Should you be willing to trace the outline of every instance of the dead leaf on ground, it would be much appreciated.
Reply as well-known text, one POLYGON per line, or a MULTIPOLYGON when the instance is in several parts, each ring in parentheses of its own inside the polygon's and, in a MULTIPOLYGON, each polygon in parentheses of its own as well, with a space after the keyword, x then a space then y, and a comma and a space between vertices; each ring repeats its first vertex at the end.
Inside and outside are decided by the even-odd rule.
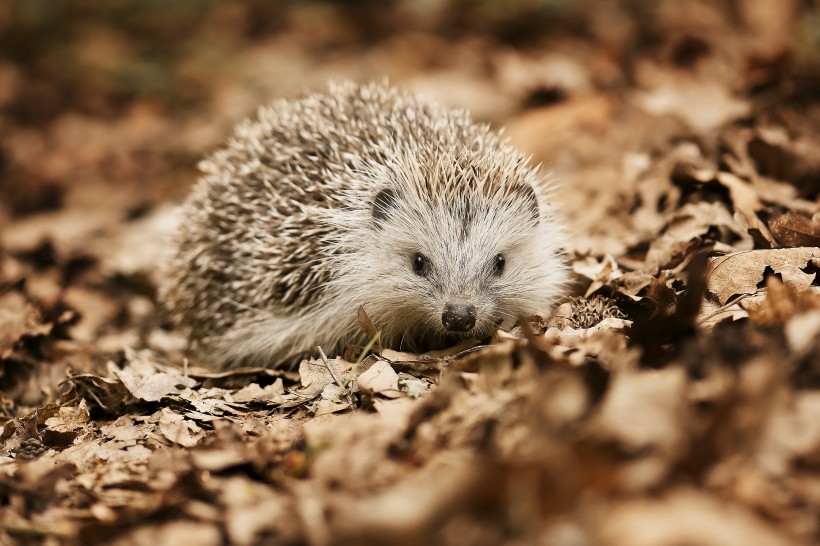
POLYGON ((401 395, 398 385, 398 375, 386 360, 379 360, 356 378, 356 380, 359 390, 365 392, 372 394, 380 394, 391 398, 396 397, 401 395))
POLYGON ((735 253, 710 259, 707 272, 707 290, 716 297, 719 304, 723 305, 733 297, 756 294, 761 289, 761 285, 767 273, 777 275, 785 284, 798 291, 809 289, 815 281, 815 273, 809 269, 820 267, 820 248, 789 248, 785 249, 755 250, 735 253))
POLYGON ((184 447, 193 447, 201 440, 204 435, 204 431, 193 421, 187 419, 181 415, 164 408, 161 413, 159 420, 159 430, 167 439, 175 443, 184 447))
POLYGON ((149 353, 132 353, 124 368, 120 368, 109 362, 109 370, 111 374, 118 378, 135 398, 149 402, 156 402, 169 395, 178 395, 182 392, 181 387, 194 387, 197 381, 184 375, 179 371, 170 369, 160 370, 152 360, 149 353))
POLYGON ((773 234, 783 246, 794 247, 820 247, 820 213, 816 213, 811 219, 799 213, 789 211, 784 213, 774 215, 769 219, 768 224, 773 234))

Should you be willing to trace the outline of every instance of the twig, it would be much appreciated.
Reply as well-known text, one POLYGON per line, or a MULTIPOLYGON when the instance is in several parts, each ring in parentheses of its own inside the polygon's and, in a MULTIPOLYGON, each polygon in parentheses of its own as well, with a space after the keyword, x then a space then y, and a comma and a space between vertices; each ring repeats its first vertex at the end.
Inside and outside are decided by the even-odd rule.
POLYGON ((345 389, 343 382, 339 379, 334 371, 330 365, 327 357, 321 348, 322 347, 317 347, 321 360, 331 376, 340 388, 345 389))
POLYGON ((351 404, 351 405, 355 405, 355 401, 351 393, 348 389, 345 383, 340 380, 332 368, 326 356, 321 347, 317 347, 321 360, 335 382, 342 390, 341 394, 345 396, 351 404))
POLYGON ((377 331, 375 335, 370 338, 369 342, 365 346, 359 356, 355 364, 358 365, 363 361, 367 354, 380 339, 380 332, 377 331))
MULTIPOLYGON (((756 296, 762 292, 756 292, 752 294, 743 294, 738 296, 738 298, 726 303, 719 308, 708 315, 699 319, 697 323, 698 325, 702 325, 707 321, 719 315, 728 311, 731 307, 745 299, 749 297, 756 296)), ((744 311, 746 311, 741 307, 739 308, 744 311)))

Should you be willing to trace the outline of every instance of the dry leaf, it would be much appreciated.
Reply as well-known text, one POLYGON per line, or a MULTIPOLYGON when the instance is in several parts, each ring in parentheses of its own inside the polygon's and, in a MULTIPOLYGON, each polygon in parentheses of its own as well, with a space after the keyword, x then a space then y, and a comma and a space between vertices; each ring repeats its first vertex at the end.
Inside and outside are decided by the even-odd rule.
POLYGON ((388 397, 396 397, 401 395, 398 385, 398 375, 386 360, 379 360, 368 369, 356 378, 357 385, 361 391, 373 394, 381 394, 388 397))
POLYGON ((746 294, 754 294, 759 291, 767 270, 771 273, 780 276, 785 284, 798 291, 805 290, 812 286, 815 275, 807 270, 811 263, 816 269, 820 263, 820 248, 791 248, 786 249, 756 250, 736 253, 710 259, 707 272, 707 290, 717 298, 719 304, 723 305, 733 297, 746 294))
POLYGON ((204 435, 203 430, 192 421, 187 419, 181 415, 173 412, 167 409, 162 409, 159 421, 159 429, 163 436, 173 442, 184 447, 194 447, 204 435))
POLYGON ((368 316, 364 306, 359 306, 358 311, 357 318, 359 326, 367 335, 369 339, 374 340, 373 349, 376 353, 381 352, 382 348, 380 341, 379 333, 369 316, 368 316))
POLYGON ((820 247, 820 213, 815 214, 814 217, 810 218, 795 212, 788 211, 784 213, 775 215, 767 222, 772 233, 783 246, 796 247, 820 247))
POLYGON ((736 223, 726 207, 719 203, 699 203, 684 205, 665 227, 663 234, 651 243, 645 260, 648 271, 653 273, 660 269, 670 269, 680 264, 693 252, 693 242, 707 234, 712 229, 719 230, 724 239, 737 239, 730 248, 727 244, 723 249, 744 250, 752 248, 752 238, 736 223))
POLYGON ((664 78, 654 89, 636 94, 635 102, 648 112, 657 115, 674 115, 685 121, 698 132, 707 132, 727 122, 745 115, 749 109, 748 102, 735 96, 718 81, 697 81, 693 79, 677 77, 675 73, 663 74, 664 78))
POLYGON ((113 363, 109 363, 109 372, 118 378, 134 397, 149 402, 156 402, 169 395, 179 395, 182 391, 179 387, 194 387, 198 382, 176 370, 160 370, 147 353, 134 353, 125 366, 121 369, 116 367, 113 363))
POLYGON ((279 401, 284 393, 284 386, 281 378, 278 378, 274 383, 263 388, 256 383, 251 383, 238 391, 232 395, 233 401, 238 403, 251 402, 274 402, 279 401))
POLYGON ((9 358, 15 346, 23 335, 44 335, 50 333, 51 327, 41 323, 39 314, 34 306, 27 302, 23 294, 16 292, 10 292, 0 295, 0 358, 9 358))

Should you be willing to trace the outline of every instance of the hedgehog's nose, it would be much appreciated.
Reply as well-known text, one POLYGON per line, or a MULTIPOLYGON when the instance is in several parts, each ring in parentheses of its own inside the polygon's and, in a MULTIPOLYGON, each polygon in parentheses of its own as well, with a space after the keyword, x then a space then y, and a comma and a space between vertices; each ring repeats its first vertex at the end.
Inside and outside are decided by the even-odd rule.
POLYGON ((476 320, 476 310, 473 305, 460 303, 454 304, 446 304, 442 316, 442 323, 446 330, 453 332, 465 332, 470 330, 475 326, 476 320))

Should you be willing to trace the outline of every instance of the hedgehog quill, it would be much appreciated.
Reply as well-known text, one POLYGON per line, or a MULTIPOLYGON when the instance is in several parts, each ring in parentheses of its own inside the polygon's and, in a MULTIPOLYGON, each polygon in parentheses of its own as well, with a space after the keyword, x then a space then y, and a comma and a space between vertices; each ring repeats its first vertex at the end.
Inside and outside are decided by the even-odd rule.
POLYGON ((186 327, 203 360, 217 368, 244 365, 276 366, 295 363, 321 346, 328 355, 341 353, 348 344, 366 342, 356 317, 362 305, 380 333, 382 346, 416 351, 444 346, 460 338, 485 338, 499 326, 527 316, 547 316, 565 289, 567 271, 562 248, 565 236, 548 200, 548 187, 538 169, 487 125, 474 123, 466 111, 450 109, 385 84, 340 84, 296 100, 281 100, 259 110, 258 118, 241 123, 227 145, 199 165, 203 173, 181 210, 181 222, 161 297, 179 326, 186 327))

